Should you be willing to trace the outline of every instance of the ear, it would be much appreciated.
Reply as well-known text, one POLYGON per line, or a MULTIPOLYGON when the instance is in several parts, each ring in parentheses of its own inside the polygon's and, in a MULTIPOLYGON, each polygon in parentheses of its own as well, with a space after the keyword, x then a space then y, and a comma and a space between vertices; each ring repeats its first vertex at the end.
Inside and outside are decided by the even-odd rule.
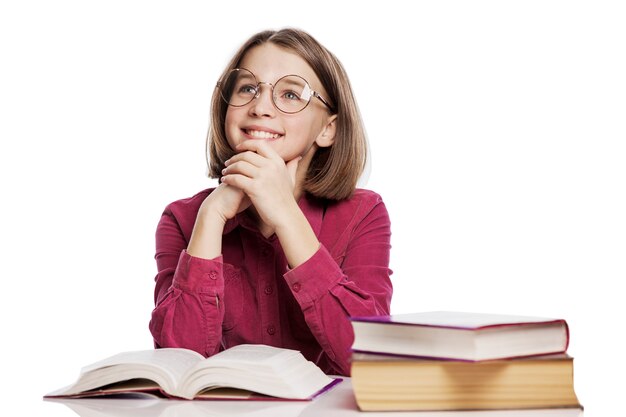
POLYGON ((327 147, 331 146, 334 142, 336 131, 336 124, 337 114, 330 116, 327 120, 326 124, 316 139, 315 143, 320 147, 327 147))

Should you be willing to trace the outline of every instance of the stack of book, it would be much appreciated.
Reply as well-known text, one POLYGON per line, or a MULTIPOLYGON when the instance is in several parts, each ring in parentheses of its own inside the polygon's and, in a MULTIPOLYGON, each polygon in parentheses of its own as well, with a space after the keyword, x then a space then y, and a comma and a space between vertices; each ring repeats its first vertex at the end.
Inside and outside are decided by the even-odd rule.
POLYGON ((569 342, 569 332, 566 320, 503 315, 451 312, 429 312, 423 313, 370 317, 355 317, 351 319, 355 335, 352 358, 352 382, 357 404, 362 411, 439 410, 482 410, 566 408, 582 409, 574 390, 573 377, 573 360, 566 352, 569 342))

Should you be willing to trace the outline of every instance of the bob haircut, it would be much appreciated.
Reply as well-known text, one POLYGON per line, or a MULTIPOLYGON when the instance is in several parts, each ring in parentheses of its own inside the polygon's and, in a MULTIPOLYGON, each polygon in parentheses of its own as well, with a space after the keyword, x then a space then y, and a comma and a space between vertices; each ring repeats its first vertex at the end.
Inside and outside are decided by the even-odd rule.
MULTIPOLYGON (((321 82, 328 96, 325 97, 337 115, 335 140, 331 146, 318 148, 310 164, 304 180, 303 190, 317 197, 334 200, 341 200, 351 196, 365 167, 367 156, 367 143, 363 123, 346 72, 337 58, 309 34, 297 29, 288 28, 277 31, 268 30, 257 33, 244 43, 230 61, 220 77, 221 81, 230 70, 238 67, 245 55, 250 49, 268 42, 297 54, 307 62, 321 82)), ((220 96, 219 89, 216 85, 212 98, 210 126, 207 136, 207 154, 210 178, 219 178, 224 167, 224 162, 235 154, 228 144, 225 132, 225 119, 228 106, 220 96)))

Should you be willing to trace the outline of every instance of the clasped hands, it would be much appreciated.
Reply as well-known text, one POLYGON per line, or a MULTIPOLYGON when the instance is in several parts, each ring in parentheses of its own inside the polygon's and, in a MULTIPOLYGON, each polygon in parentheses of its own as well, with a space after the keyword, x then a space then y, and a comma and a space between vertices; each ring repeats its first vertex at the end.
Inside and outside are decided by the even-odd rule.
POLYGON ((296 174, 301 157, 294 158, 286 163, 266 141, 253 139, 242 142, 236 148, 237 154, 225 162, 226 167, 222 172, 221 184, 204 202, 213 205, 224 221, 233 217, 238 213, 253 205, 262 221, 269 227, 275 230, 288 218, 288 211, 297 206, 294 196, 294 190, 296 182, 296 174))

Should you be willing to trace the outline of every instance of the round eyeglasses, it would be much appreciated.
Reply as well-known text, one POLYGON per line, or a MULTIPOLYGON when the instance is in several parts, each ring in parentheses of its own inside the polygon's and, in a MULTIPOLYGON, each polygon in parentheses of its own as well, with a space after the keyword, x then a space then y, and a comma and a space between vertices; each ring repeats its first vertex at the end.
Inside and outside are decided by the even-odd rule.
POLYGON ((222 98, 228 105, 236 107, 241 107, 246 105, 261 95, 261 84, 266 84, 271 87, 272 99, 275 106, 279 111, 289 114, 297 113, 305 109, 313 96, 318 99, 333 112, 335 111, 326 100, 318 93, 311 89, 307 81, 303 78, 297 75, 287 75, 282 77, 273 84, 265 82, 258 82, 254 74, 249 70, 242 68, 235 68, 227 73, 225 77, 216 84, 222 98))

